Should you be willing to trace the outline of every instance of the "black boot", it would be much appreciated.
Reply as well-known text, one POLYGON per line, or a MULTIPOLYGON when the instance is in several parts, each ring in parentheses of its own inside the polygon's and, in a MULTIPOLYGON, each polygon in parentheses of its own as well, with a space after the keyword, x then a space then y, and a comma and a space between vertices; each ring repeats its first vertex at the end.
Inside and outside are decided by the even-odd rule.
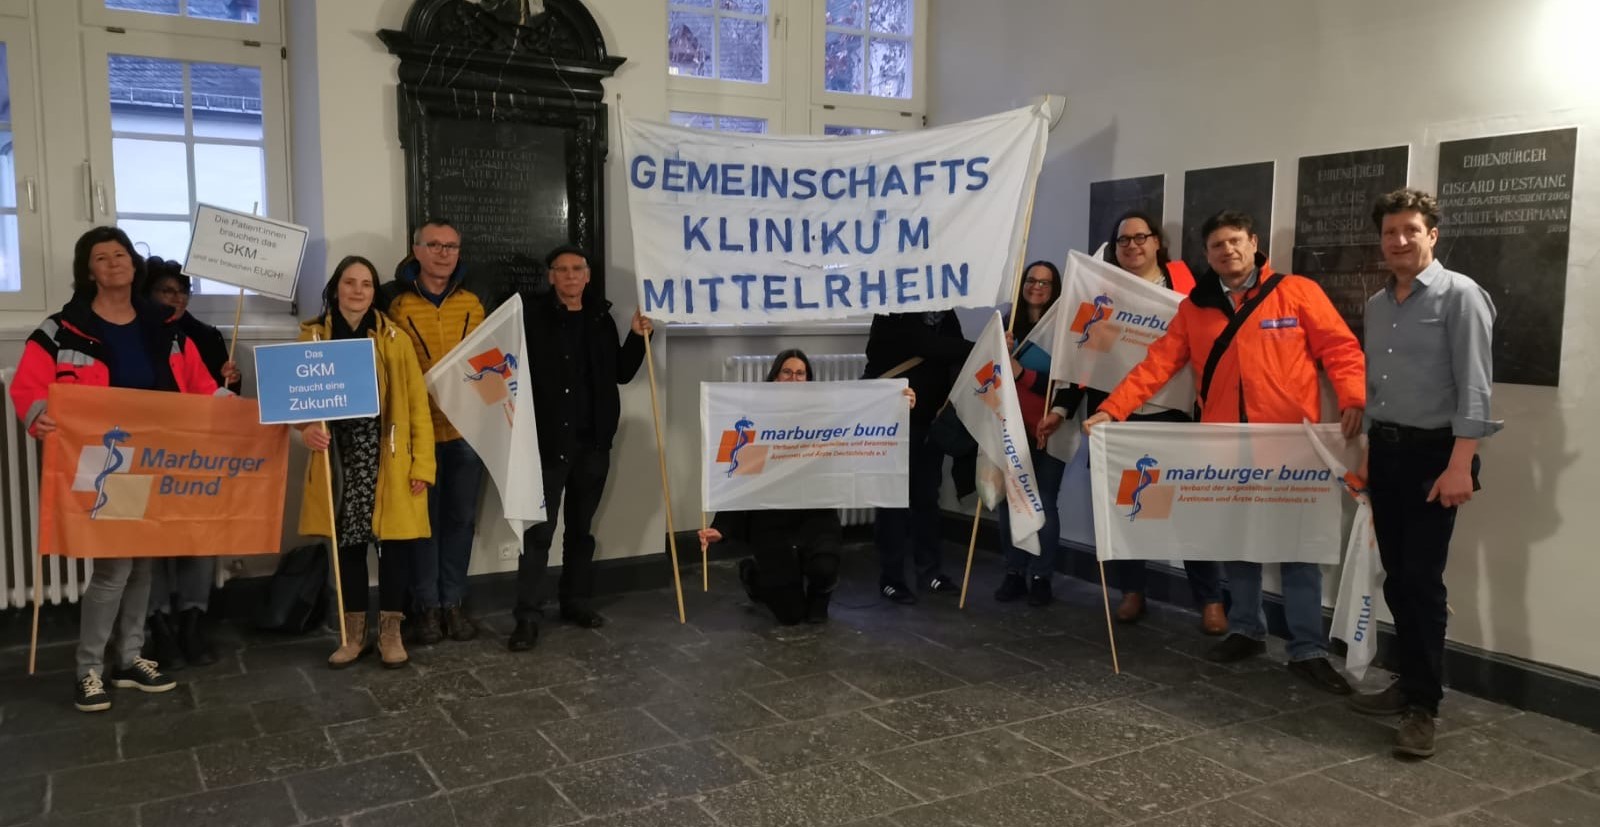
POLYGON ((1012 602, 1028 594, 1028 587, 1023 575, 1017 572, 1007 572, 1000 586, 994 593, 994 599, 999 602, 1012 602))
POLYGON ((805 593, 806 597, 805 618, 805 623, 816 624, 826 623, 829 618, 829 605, 831 601, 831 595, 836 585, 836 578, 830 577, 813 577, 807 577, 805 593))
POLYGON ((204 666, 216 663, 218 659, 206 633, 204 625, 204 612, 198 608, 188 608, 181 613, 178 643, 185 657, 190 664, 204 666))
POLYGON ((157 612, 149 617, 148 622, 149 633, 144 647, 145 657, 156 662, 165 669, 170 671, 181 670, 187 665, 179 644, 178 636, 172 625, 170 616, 163 612, 157 612))

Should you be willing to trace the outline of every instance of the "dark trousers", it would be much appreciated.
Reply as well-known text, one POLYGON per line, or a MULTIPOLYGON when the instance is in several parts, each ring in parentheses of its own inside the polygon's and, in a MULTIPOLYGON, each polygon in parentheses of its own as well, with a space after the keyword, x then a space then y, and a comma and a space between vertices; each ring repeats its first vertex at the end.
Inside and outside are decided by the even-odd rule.
POLYGON ((1059 496, 1066 464, 1044 450, 1030 445, 1029 451, 1039 494, 1045 506, 1045 524, 1039 529, 1037 537, 1041 554, 1035 555, 1016 546, 1011 534, 1010 511, 1008 505, 997 508, 997 517, 1004 546, 1004 564, 1007 573, 1049 578, 1054 574, 1055 562, 1059 552, 1060 522, 1059 496))
POLYGON ((478 500, 484 474, 484 464, 464 438, 435 444, 436 482, 427 491, 430 524, 433 536, 406 542, 412 569, 414 599, 417 608, 425 610, 460 606, 464 603, 474 536, 478 500))
MULTIPOLYGON (((1447 466, 1453 447, 1453 439, 1389 442, 1373 438, 1369 453, 1369 486, 1375 532, 1385 573, 1384 596, 1394 620, 1399 686, 1407 702, 1436 714, 1442 695, 1442 664, 1448 617, 1446 584, 1443 577, 1457 509, 1425 501, 1434 483, 1447 466)), ((1479 462, 1475 456, 1471 472, 1476 483, 1479 462)))
MULTIPOLYGON (((1222 567, 1219 562, 1192 560, 1183 564, 1195 600, 1200 605, 1223 602, 1223 595, 1221 583, 1222 567)), ((1108 580, 1123 592, 1143 594, 1146 590, 1148 573, 1147 562, 1142 560, 1116 560, 1106 562, 1108 580)))
POLYGON ((753 598, 767 606, 781 624, 792 625, 804 620, 809 601, 827 602, 837 582, 841 544, 837 528, 826 529, 804 526, 795 537, 782 540, 753 543, 754 572, 750 586, 753 598))
MULTIPOLYGON (((412 543, 398 542, 379 543, 378 572, 379 610, 389 612, 400 612, 406 609, 407 590, 411 574, 412 543)), ((369 591, 368 544, 352 544, 339 548, 338 552, 344 609, 348 613, 366 613, 369 608, 369 591)))
POLYGON ((564 460, 554 457, 543 457, 543 480, 548 521, 528 528, 523 535, 523 553, 519 561, 515 615, 516 620, 535 620, 539 615, 539 603, 555 529, 557 514, 565 497, 562 570, 558 588, 558 598, 563 607, 586 608, 594 586, 593 561, 596 545, 591 529, 609 471, 609 449, 580 444, 564 460))
POLYGON ((904 583, 906 557, 913 557, 918 582, 923 583, 942 570, 942 558, 939 526, 941 517, 938 499, 944 456, 937 446, 927 440, 927 426, 910 430, 909 467, 909 509, 877 508, 875 515, 875 538, 881 566, 880 584, 904 583))

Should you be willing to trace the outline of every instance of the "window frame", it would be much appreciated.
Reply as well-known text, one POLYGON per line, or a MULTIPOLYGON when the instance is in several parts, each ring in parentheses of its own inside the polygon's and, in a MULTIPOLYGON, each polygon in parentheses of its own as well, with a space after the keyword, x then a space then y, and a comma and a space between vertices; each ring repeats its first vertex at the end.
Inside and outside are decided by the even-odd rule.
MULTIPOLYGON (((118 219, 108 67, 109 55, 118 54, 177 61, 255 66, 261 70, 263 148, 265 155, 264 187, 267 196, 262 215, 283 220, 292 212, 288 150, 288 115, 285 66, 277 49, 196 36, 134 32, 118 33, 90 30, 84 32, 85 94, 89 149, 94 178, 95 223, 115 223, 118 219)), ((221 318, 235 309, 236 294, 194 295, 189 308, 198 316, 221 318)), ((292 302, 261 295, 245 295, 242 309, 250 313, 283 314, 292 312, 292 302)), ((198 194, 190 187, 190 221, 198 194)))
POLYGON ((19 291, 0 293, 0 311, 42 311, 47 309, 47 276, 49 269, 46 259, 43 146, 32 28, 28 20, 0 16, 0 40, 6 44, 8 84, 11 97, 13 157, 19 253, 19 291))
POLYGON ((925 117, 918 114, 872 108, 867 109, 822 106, 812 108, 810 115, 810 135, 823 136, 827 126, 886 130, 890 132, 903 132, 923 129, 925 125, 925 117))
MULTIPOLYGON (((765 83, 757 83, 672 74, 669 56, 662 70, 666 73, 668 94, 675 98, 680 94, 709 95, 782 101, 785 86, 786 40, 780 33, 780 27, 784 26, 787 0, 767 0, 767 79, 765 83)), ((713 8, 707 10, 684 8, 679 11, 711 14, 713 18, 713 56, 716 52, 715 39, 721 36, 716 22, 723 14, 713 1, 713 8)), ((665 11, 671 13, 674 0, 664 0, 665 11)), ((734 14, 741 19, 746 19, 746 15, 734 14)), ((669 21, 667 31, 669 39, 671 32, 669 21)), ((681 111, 684 107, 671 107, 681 111)), ((740 113, 717 113, 736 115, 740 113)))
POLYGON ((784 120, 784 107, 780 100, 733 98, 716 94, 675 92, 669 94, 666 108, 667 118, 673 112, 687 112, 724 117, 762 118, 767 124, 766 134, 781 134, 784 120))
MULTIPOLYGON (((182 14, 174 15, 107 8, 104 0, 79 0, 81 20, 85 25, 123 29, 129 32, 137 31, 252 41, 275 46, 283 45, 283 0, 258 0, 258 23, 249 23, 198 18, 182 14)), ((189 0, 180 0, 186 10, 189 0)))
MULTIPOLYGON (((913 95, 908 98, 889 98, 829 91, 826 87, 822 56, 826 47, 828 28, 825 20, 826 0, 813 0, 811 18, 814 34, 810 47, 812 62, 810 71, 811 103, 821 106, 831 105, 841 109, 870 109, 895 112, 906 112, 916 115, 925 114, 927 106, 927 84, 929 0, 911 0, 913 29, 908 39, 912 48, 912 79, 913 95)), ((870 45, 867 44, 865 60, 870 61, 870 45)))

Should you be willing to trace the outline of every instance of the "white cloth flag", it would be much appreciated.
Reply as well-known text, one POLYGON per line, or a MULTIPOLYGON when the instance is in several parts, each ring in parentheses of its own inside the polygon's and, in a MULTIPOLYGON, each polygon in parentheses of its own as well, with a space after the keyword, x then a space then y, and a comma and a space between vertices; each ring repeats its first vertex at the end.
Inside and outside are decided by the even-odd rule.
MULTIPOLYGON (((1059 382, 1077 384, 1111 393, 1132 368, 1144 359, 1149 345, 1165 333, 1183 298, 1180 294, 1147 281, 1105 261, 1070 250, 1063 276, 1063 292, 1051 310, 1059 309, 1052 326, 1054 343, 1041 345, 1051 354, 1051 377, 1059 382)), ((1148 401, 1162 407, 1189 412, 1195 401, 1195 381, 1190 370, 1182 370, 1148 401)))
POLYGON ((1004 486, 980 485, 979 489, 985 506, 992 509, 1003 506, 1009 509, 1012 544, 1034 554, 1040 554, 1038 532, 1045 522, 1045 507, 1054 508, 1057 504, 1044 502, 1035 476, 1028 447, 1030 438, 1023 420, 1004 336, 1004 324, 996 310, 978 339, 950 394, 950 403, 980 449, 980 466, 985 462, 998 471, 1004 486))
POLYGON ((624 162, 641 311, 657 321, 711 323, 792 322, 874 314, 993 306, 1003 301, 1024 251, 1025 215, 1045 153, 1049 112, 1041 105, 936 128, 864 137, 779 136, 711 132, 623 118, 624 162))
POLYGON ((909 415, 903 378, 838 382, 701 383, 702 504, 706 511, 766 509, 874 507, 903 508, 908 505, 909 415))
POLYGON ((1369 498, 1364 481, 1352 473, 1318 437, 1312 425, 1307 421, 1302 424, 1315 449, 1331 471, 1343 479, 1345 491, 1355 499, 1357 506, 1346 547, 1330 637, 1344 640, 1347 645, 1346 670, 1359 681, 1376 654, 1377 616, 1385 575, 1379 554, 1369 498))
MULTIPOLYGON (((1100 560, 1147 559, 1338 563, 1341 513, 1339 482, 1322 460, 1299 424, 1210 424, 1137 422, 1101 424, 1090 432, 1092 491, 1097 554, 1100 560)), ((1321 437, 1338 438, 1338 424, 1312 426, 1321 437)))
POLYGON ((486 318, 479 327, 430 369, 424 379, 440 410, 482 459, 501 497, 504 515, 518 537, 527 526, 547 520, 534 407, 525 361, 526 347, 521 296, 514 295, 486 318))

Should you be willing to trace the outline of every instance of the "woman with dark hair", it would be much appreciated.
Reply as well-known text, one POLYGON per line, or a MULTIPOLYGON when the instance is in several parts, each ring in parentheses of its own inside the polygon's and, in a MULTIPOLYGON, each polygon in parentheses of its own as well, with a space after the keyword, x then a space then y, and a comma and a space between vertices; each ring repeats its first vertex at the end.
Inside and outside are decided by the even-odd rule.
MULTIPOLYGON (((176 671, 189 664, 210 665, 218 658, 207 636, 203 622, 215 576, 216 558, 210 555, 155 558, 152 563, 146 656, 176 671), (177 623, 173 618, 176 603, 177 623)), ((186 312, 192 284, 178 262, 153 256, 147 259, 143 294, 146 299, 173 308, 173 320, 194 345, 216 383, 236 394, 240 392, 241 377, 228 352, 228 346, 220 330, 186 312)))
MULTIPOLYGON (((1026 596, 1028 605, 1038 607, 1053 603, 1052 579, 1059 546, 1060 528, 1058 501, 1065 464, 1035 444, 1029 444, 1029 451, 1041 498, 1045 504, 1045 522, 1037 534, 1040 552, 1036 555, 1016 546, 1011 537, 1009 508, 998 508, 998 518, 1005 543, 1005 575, 994 596, 997 601, 1010 602, 1026 596)), ((1026 269, 1010 341, 1024 341, 1062 293, 1061 276, 1057 266, 1042 260, 1029 264, 1026 269)), ((1031 432, 1036 428, 1046 408, 1050 366, 1049 355, 1042 349, 1026 344, 1013 352, 1012 365, 1019 405, 1026 428, 1031 432)))
MULTIPOLYGON (((1131 210, 1118 219, 1106 244, 1105 258, 1129 273, 1187 296, 1196 282, 1184 262, 1170 259, 1161 226, 1146 213, 1131 210)), ((1219 635, 1228 631, 1222 601, 1220 564, 1209 561, 1186 561, 1184 565, 1194 597, 1202 609, 1202 629, 1206 634, 1219 635)), ((1115 614, 1119 622, 1135 623, 1146 613, 1146 560, 1120 560, 1107 562, 1108 577, 1124 594, 1115 614)), ((1040 439, 1045 439, 1074 413, 1080 401, 1087 400, 1087 415, 1094 413, 1109 395, 1105 392, 1073 385, 1057 394, 1052 410, 1041 420, 1038 430, 1040 439)), ((1147 404, 1127 421, 1193 421, 1190 413, 1147 404)))
MULTIPOLYGON (((725 511, 718 514, 709 528, 699 530, 702 547, 729 539, 749 547, 752 556, 739 561, 739 578, 751 600, 768 606, 781 624, 822 623, 828 619, 828 607, 837 579, 842 530, 836 509, 774 509, 758 511, 725 511)), ((788 349, 776 355, 764 381, 773 382, 808 382, 813 374, 808 357, 798 349, 788 349)), ((908 388, 905 395, 913 406, 916 395, 908 388)))
POLYGON ((335 449, 330 466, 316 460, 310 463, 303 491, 299 527, 301 534, 337 538, 347 638, 327 660, 331 668, 347 667, 369 651, 368 545, 378 545, 379 631, 377 645, 384 668, 399 668, 409 661, 401 637, 405 597, 410 575, 409 544, 387 542, 430 537, 426 489, 435 481, 434 440, 427 393, 411 340, 373 306, 379 282, 374 265, 361 256, 348 256, 339 262, 323 291, 322 314, 301 324, 300 342, 368 338, 374 342, 380 406, 379 416, 300 426, 306 444, 313 452, 335 449), (340 494, 336 515, 328 513, 326 467, 337 468, 340 494))
MULTIPOLYGON (((145 264, 122 229, 98 226, 82 235, 75 245, 73 267, 74 294, 69 302, 30 335, 11 387, 12 398, 30 434, 41 439, 57 427, 48 406, 49 386, 56 383, 200 394, 222 394, 192 342, 184 334, 168 307, 149 303, 141 297, 145 264)), ((80 627, 75 684, 75 707, 84 712, 106 711, 111 705, 103 662, 108 643, 115 637, 118 661, 108 677, 113 686, 150 692, 173 690, 177 683, 158 669, 159 664, 141 655, 149 596, 151 561, 147 558, 96 559, 92 575, 80 603, 80 627)))

